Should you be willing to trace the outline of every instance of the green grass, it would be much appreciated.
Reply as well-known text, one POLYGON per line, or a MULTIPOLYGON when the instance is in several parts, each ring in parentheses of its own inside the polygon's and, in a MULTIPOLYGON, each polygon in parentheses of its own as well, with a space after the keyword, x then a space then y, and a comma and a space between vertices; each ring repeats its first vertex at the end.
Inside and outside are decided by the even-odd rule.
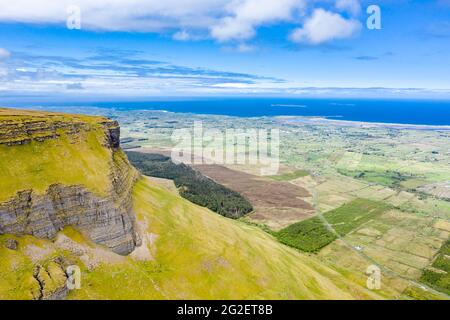
POLYGON ((10 250, 4 246, 4 242, 9 238, 17 240, 17 237, 4 235, 0 235, 0 297, 2 300, 7 299, 33 299, 33 294, 31 293, 39 290, 39 285, 34 281, 33 274, 33 264, 30 258, 23 254, 23 246, 26 241, 20 241, 18 250, 10 250), (12 266, 16 265, 14 272, 12 266))
POLYGON ((46 279, 46 287, 47 293, 51 292, 56 289, 56 286, 64 282, 64 277, 61 271, 53 261, 54 258, 58 256, 62 257, 65 253, 58 251, 54 251, 37 263, 32 260, 27 254, 26 249, 29 245, 38 248, 43 248, 50 241, 38 239, 32 236, 26 236, 20 237, 9 235, 0 235, 0 300, 30 300, 36 298, 39 294, 39 284, 33 276, 35 268, 38 264, 44 267, 48 273, 41 273, 46 279), (8 239, 15 239, 19 244, 17 250, 11 250, 5 247, 4 242, 8 239))
POLYGON ((112 299, 116 298, 137 299, 278 299, 359 298, 364 299, 381 297, 354 283, 314 259, 282 245, 265 232, 241 222, 222 217, 204 208, 197 206, 166 190, 153 184, 150 179, 144 179, 137 183, 134 193, 134 208, 140 220, 148 220, 148 232, 156 235, 156 239, 152 247, 153 261, 143 262, 132 262, 122 265, 104 265, 85 275, 82 289, 69 296, 74 299, 85 298, 112 299))
MULTIPOLYGON (((307 252, 316 252, 336 239, 336 235, 326 227, 323 221, 317 217, 312 218, 293 224, 281 230, 275 234, 279 241, 285 244, 307 252)), ((363 199, 355 199, 349 203, 324 214, 325 218, 332 227, 340 236, 344 236, 350 232, 358 228, 363 224, 371 220, 384 212, 391 207, 385 203, 363 199)))
POLYGON ((403 183, 411 179, 416 179, 416 176, 396 171, 387 170, 385 171, 362 171, 352 170, 338 169, 338 172, 344 175, 348 176, 369 182, 393 188, 399 187, 403 185, 403 183))
POLYGON ((272 179, 278 181, 289 181, 294 180, 299 178, 304 177, 309 175, 309 172, 305 170, 296 170, 296 171, 278 175, 272 176, 269 177, 272 179))
POLYGON ((320 218, 315 217, 310 219, 297 223, 291 225, 283 229, 276 233, 276 236, 280 242, 306 252, 316 252, 336 239, 336 236, 330 231, 326 227, 320 218))
POLYGON ((107 120, 105 118, 74 116, 46 113, 28 113, 15 109, 16 116, 5 115, 4 109, 0 109, 0 125, 13 121, 17 122, 34 120, 47 121, 60 121, 68 123, 77 123, 84 120, 89 130, 81 130, 76 134, 69 134, 63 130, 58 130, 59 137, 41 142, 33 141, 27 144, 14 146, 0 145, 0 202, 10 199, 19 191, 32 189, 36 193, 44 194, 50 185, 58 183, 68 185, 82 185, 98 195, 104 196, 111 187, 110 174, 110 165, 113 161, 113 151, 104 147, 106 142, 105 129, 99 122, 107 120))
POLYGON ((432 265, 433 269, 425 269, 421 277, 421 281, 428 284, 438 290, 450 295, 450 240, 448 240, 441 248, 437 256, 432 265))
MULTIPOLYGON (((381 299, 387 297, 370 290, 312 257, 305 255, 294 249, 284 246, 260 229, 241 222, 222 217, 204 208, 195 205, 163 188, 152 183, 150 179, 143 179, 134 186, 134 209, 141 224, 143 233, 153 234, 154 242, 149 246, 153 259, 146 261, 137 261, 130 257, 125 257, 118 262, 108 260, 89 268, 74 254, 58 249, 53 241, 37 239, 31 236, 14 237, 19 243, 18 251, 7 249, 2 244, 10 235, 0 235, 0 299, 32 299, 39 289, 33 277, 34 265, 43 265, 50 274, 54 274, 52 260, 62 256, 67 263, 81 266, 81 289, 69 292, 68 299, 381 299), (42 257, 34 257, 34 263, 25 249, 29 246, 42 247, 42 257)), ((82 235, 72 228, 65 228, 63 233, 82 245, 95 249, 96 245, 83 239, 82 235)))
POLYGON ((350 232, 358 228, 363 224, 375 218, 391 208, 391 206, 382 202, 365 199, 356 199, 334 210, 325 213, 324 216, 338 234, 344 236, 350 232))
POLYGON ((416 286, 409 286, 403 293, 406 299, 411 300, 409 299, 422 300, 445 300, 445 298, 437 294, 431 292, 427 290, 420 288, 416 286))

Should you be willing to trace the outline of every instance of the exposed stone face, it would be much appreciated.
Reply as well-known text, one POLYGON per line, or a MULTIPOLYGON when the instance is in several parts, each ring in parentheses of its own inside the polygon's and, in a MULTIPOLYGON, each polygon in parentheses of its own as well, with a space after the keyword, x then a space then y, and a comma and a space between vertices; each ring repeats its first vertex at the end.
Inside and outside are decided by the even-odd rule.
MULTIPOLYGON (((59 138, 60 134, 76 135, 82 131, 87 131, 91 130, 91 126, 87 123, 75 119, 72 121, 55 120, 48 117, 34 116, 15 118, 0 121, 0 145, 17 146, 27 144, 33 141, 42 142, 46 140, 59 138)), ((120 147, 120 127, 117 121, 106 119, 98 123, 104 127, 107 140, 110 148, 117 149, 120 147)))
POLYGON ((81 122, 46 121, 38 119, 31 119, 27 121, 5 121, 0 123, 0 144, 5 144, 10 146, 27 144, 31 142, 32 140, 40 142, 51 139, 55 139, 59 137, 58 131, 64 131, 64 132, 72 135, 77 133, 81 130, 88 130, 89 126, 81 122))
POLYGON ((58 258, 55 260, 50 262, 47 267, 40 265, 36 265, 33 273, 33 277, 36 284, 34 290, 32 290, 33 299, 38 300, 63 300, 67 295, 69 291, 67 285, 67 275, 65 271, 64 261, 58 258))
POLYGON ((120 147, 120 128, 118 122, 114 121, 109 121, 109 122, 102 123, 107 127, 108 131, 107 138, 108 138, 109 146, 114 149, 116 149, 120 147))
MULTIPOLYGON (((58 184, 51 185, 44 194, 39 194, 32 190, 21 190, 13 198, 0 204, 0 234, 31 235, 41 238, 53 238, 63 228, 68 225, 76 227, 96 243, 105 245, 115 252, 124 255, 131 253, 136 246, 140 246, 140 238, 136 231, 131 195, 133 185, 138 177, 137 171, 130 165, 120 149, 120 127, 116 121, 104 121, 99 124, 105 129, 105 147, 112 149, 113 161, 103 164, 110 167, 110 179, 112 186, 105 197, 101 197, 91 192, 84 187, 79 185, 70 186, 58 184)), ((58 130, 64 129, 65 134, 76 134, 81 130, 90 130, 90 126, 82 122, 72 123, 32 120, 24 122, 0 123, 0 133, 8 133, 0 136, 0 144, 4 144, 13 148, 21 148, 20 145, 28 143, 33 140, 40 142, 50 139, 59 139, 58 130)))
POLYGON ((27 234, 42 238, 53 238, 64 226, 71 225, 84 232, 93 241, 107 246, 117 253, 125 255, 133 251, 136 244, 136 237, 134 229, 134 220, 129 203, 130 199, 126 199, 118 207, 112 198, 108 199, 100 199, 80 186, 72 186, 52 185, 44 195, 36 195, 31 190, 20 192, 16 197, 0 206, 0 233, 14 234, 18 235, 27 234))
POLYGON ((7 239, 6 239, 5 243, 5 247, 11 250, 17 250, 18 246, 18 242, 14 239, 9 238, 7 239))

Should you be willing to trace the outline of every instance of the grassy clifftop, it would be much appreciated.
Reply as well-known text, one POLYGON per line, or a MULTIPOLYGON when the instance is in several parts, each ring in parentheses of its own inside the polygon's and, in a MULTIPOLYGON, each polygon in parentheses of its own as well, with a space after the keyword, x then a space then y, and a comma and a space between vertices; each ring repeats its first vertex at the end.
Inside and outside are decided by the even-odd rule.
POLYGON ((103 197, 107 191, 111 189, 110 168, 107 164, 113 162, 115 156, 120 156, 121 150, 117 153, 105 147, 110 142, 108 136, 109 132, 118 128, 117 123, 106 118, 43 112, 39 112, 0 108, 0 202, 10 199, 19 191, 32 189, 35 193, 44 193, 50 185, 57 183, 68 185, 83 185, 92 192, 103 197))
POLYGON ((117 122, 105 118, 7 109, 0 109, 0 234, 7 233, 18 235, 32 235, 36 237, 53 239, 61 228, 68 225, 75 226, 86 234, 93 242, 105 245, 116 253, 129 254, 139 243, 139 238, 134 227, 134 215, 132 211, 132 189, 138 175, 120 148, 120 129, 117 122))

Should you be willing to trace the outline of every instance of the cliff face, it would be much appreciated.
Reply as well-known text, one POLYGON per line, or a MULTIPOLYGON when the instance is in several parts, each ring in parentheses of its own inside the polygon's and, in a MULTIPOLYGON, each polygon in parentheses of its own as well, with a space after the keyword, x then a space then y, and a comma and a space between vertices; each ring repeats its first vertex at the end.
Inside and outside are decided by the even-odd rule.
POLYGON ((0 171, 6 171, 8 193, 3 193, 4 202, 0 200, 0 234, 31 235, 41 238, 52 238, 65 226, 70 225, 76 227, 96 243, 105 245, 115 252, 124 255, 131 253, 135 247, 140 245, 140 238, 136 230, 131 195, 133 185, 138 177, 138 173, 130 164, 120 148, 120 129, 117 122, 103 118, 81 117, 0 109, 0 158, 15 155, 15 163, 0 163, 0 171), (41 172, 49 168, 53 168, 46 175, 41 172), (52 159, 59 159, 62 163, 54 164, 52 159), (42 179, 35 179, 38 174, 42 175, 42 179), (55 172, 56 168, 61 168, 61 173, 55 172), (48 176, 48 181, 41 181, 48 176))

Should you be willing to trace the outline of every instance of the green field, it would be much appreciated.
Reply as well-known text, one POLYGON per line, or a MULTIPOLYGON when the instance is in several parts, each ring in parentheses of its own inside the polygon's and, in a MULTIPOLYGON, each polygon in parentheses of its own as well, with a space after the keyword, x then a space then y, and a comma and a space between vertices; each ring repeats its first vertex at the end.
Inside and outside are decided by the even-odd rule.
POLYGON ((421 280, 429 285, 450 295, 450 239, 442 246, 436 258, 432 264, 432 268, 426 269, 422 275, 421 280))
POLYGON ((401 172, 388 170, 386 171, 363 171, 338 169, 339 173, 354 178, 363 180, 368 182, 377 184, 393 188, 397 188, 402 186, 404 182, 409 180, 416 179, 416 176, 406 174, 401 172))
POLYGON ((392 207, 384 203, 365 199, 356 199, 344 205, 337 209, 325 213, 324 216, 329 223, 339 235, 343 236, 356 229, 365 223, 375 218, 392 207))
POLYGON ((297 171, 282 174, 273 176, 270 176, 271 179, 278 181, 289 181, 294 180, 299 178, 304 177, 309 175, 309 172, 305 170, 295 170, 297 171))
POLYGON ((291 225, 283 229, 276 233, 276 236, 280 242, 306 252, 316 252, 336 239, 336 236, 330 231, 326 227, 321 219, 316 217, 297 223, 291 225))
MULTIPOLYGON (((276 237, 283 243, 306 252, 316 252, 336 239, 336 235, 328 228, 320 218, 316 217, 291 225, 283 229, 276 233, 276 237)), ((357 199, 336 209, 325 213, 324 217, 335 231, 341 236, 344 236, 357 228, 388 210, 391 207, 383 203, 364 199, 357 199)))

